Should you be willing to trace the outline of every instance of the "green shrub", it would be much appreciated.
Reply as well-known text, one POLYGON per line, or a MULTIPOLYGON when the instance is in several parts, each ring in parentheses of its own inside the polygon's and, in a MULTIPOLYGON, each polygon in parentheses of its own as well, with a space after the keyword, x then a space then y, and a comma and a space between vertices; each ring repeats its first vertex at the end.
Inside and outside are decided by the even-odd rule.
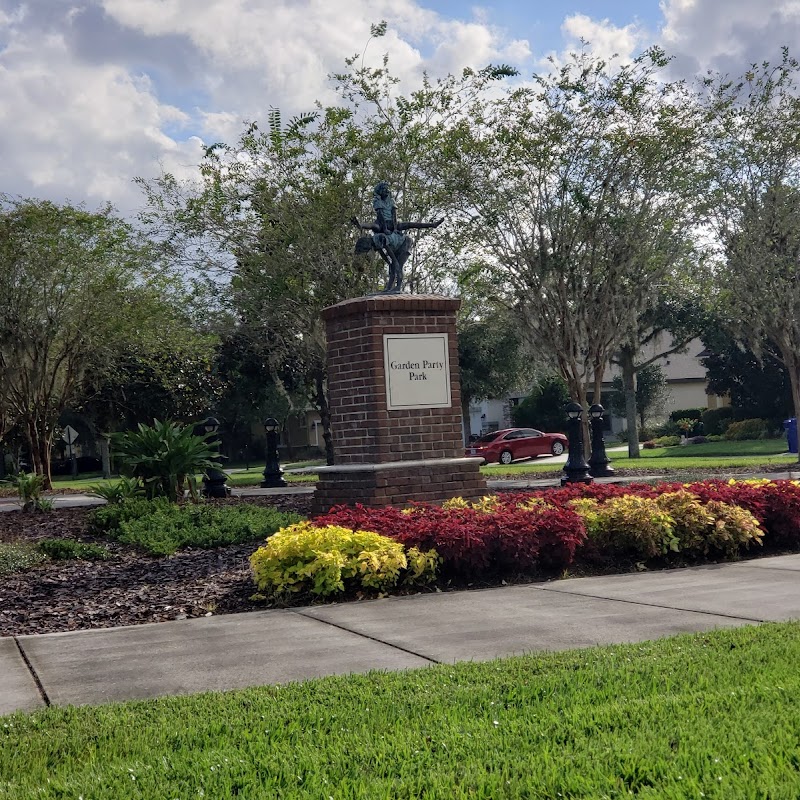
POLYGON ((54 538, 55 539, 46 539, 38 542, 38 548, 49 558, 55 560, 104 560, 110 557, 109 550, 101 545, 80 542, 75 540, 54 538))
POLYGON ((318 596, 325 596, 351 588, 386 590, 394 586, 402 579, 409 583, 428 582, 434 578, 439 558, 434 550, 423 552, 412 546, 407 552, 400 542, 377 533, 330 525, 319 527, 304 521, 281 530, 250 557, 255 582, 259 590, 272 597, 307 591, 318 596))
POLYGON ((690 418, 682 418, 675 421, 676 424, 682 435, 687 436, 691 435, 697 423, 697 421, 690 418))
POLYGON ((40 511, 50 511, 53 507, 52 501, 41 496, 44 488, 45 476, 31 472, 32 473, 20 473, 7 481, 16 488, 17 493, 22 501, 22 510, 27 512, 40 511))
POLYGON ((166 498, 156 498, 152 500, 140 498, 125 499, 120 503, 98 507, 90 513, 88 520, 88 532, 98 535, 111 534, 119 529, 120 525, 124 522, 168 510, 174 505, 166 498))
POLYGON ((675 421, 669 421, 653 429, 651 438, 656 438, 666 436, 679 436, 683 433, 675 421))
POLYGON ((767 423, 764 419, 748 419, 730 423, 724 434, 724 439, 737 441, 746 440, 754 440, 762 438, 767 435, 767 423))
POLYGON ((0 575, 9 574, 23 570, 41 563, 45 560, 46 556, 34 545, 26 543, 0 543, 0 575))
POLYGON ((734 409, 729 406, 706 410, 701 417, 706 435, 722 435, 733 420, 734 414, 734 409))
POLYGON ((219 467, 218 444, 208 441, 213 434, 195 435, 192 426, 182 426, 175 422, 154 420, 153 427, 139 424, 137 432, 118 433, 112 436, 114 455, 126 475, 141 480, 148 498, 163 496, 175 502, 182 497, 186 485, 193 499, 198 500, 195 474, 219 467))
POLYGON ((103 499, 109 504, 119 504, 127 500, 143 496, 145 492, 138 478, 132 477, 122 477, 116 482, 103 485, 93 485, 90 489, 90 495, 103 499))
POLYGON ((657 447, 669 447, 676 446, 680 444, 681 440, 679 436, 662 436, 653 440, 653 444, 657 447))
POLYGON ((170 503, 151 505, 149 513, 142 514, 139 505, 134 509, 136 514, 119 519, 118 526, 109 530, 107 535, 118 541, 139 546, 151 554, 159 556, 169 555, 184 547, 194 547, 204 549, 262 539, 270 536, 283 527, 302 519, 299 515, 279 511, 275 509, 248 505, 232 506, 179 505, 170 503))
POLYGON ((724 437, 721 435, 716 435, 712 434, 705 437, 706 438, 708 442, 716 442, 723 441, 724 437))
POLYGON ((669 421, 678 422, 683 419, 688 419, 694 422, 700 422, 703 418, 703 414, 707 409, 700 407, 694 407, 696 408, 677 409, 671 412, 669 416, 669 421))

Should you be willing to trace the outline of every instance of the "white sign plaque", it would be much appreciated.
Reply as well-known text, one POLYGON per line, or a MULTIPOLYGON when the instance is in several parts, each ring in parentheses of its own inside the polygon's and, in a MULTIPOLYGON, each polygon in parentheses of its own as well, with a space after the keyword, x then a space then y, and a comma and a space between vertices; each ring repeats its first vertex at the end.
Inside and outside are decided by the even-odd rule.
POLYGON ((388 410, 438 408, 451 407, 451 396, 448 339, 448 333, 430 334, 384 334, 384 361, 388 410))

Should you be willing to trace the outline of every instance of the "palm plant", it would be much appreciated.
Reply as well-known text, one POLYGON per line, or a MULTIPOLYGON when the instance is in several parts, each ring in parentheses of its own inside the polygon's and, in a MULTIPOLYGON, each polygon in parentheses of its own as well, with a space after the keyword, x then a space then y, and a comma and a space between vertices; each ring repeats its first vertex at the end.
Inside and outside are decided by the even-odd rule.
POLYGON ((195 503, 198 499, 196 475, 219 466, 218 444, 208 440, 213 434, 195 435, 192 425, 183 426, 175 422, 154 420, 152 427, 139 423, 137 431, 114 434, 112 438, 113 452, 123 474, 140 480, 149 499, 163 495, 175 503, 182 496, 187 486, 195 503))

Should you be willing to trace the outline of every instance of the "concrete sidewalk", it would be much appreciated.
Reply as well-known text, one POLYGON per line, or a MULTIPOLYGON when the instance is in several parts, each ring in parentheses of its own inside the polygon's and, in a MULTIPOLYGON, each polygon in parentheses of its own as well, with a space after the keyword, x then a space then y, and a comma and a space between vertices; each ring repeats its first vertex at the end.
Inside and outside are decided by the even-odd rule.
POLYGON ((677 634, 770 621, 800 619, 800 554, 686 569, 565 580, 496 589, 430 594, 284 610, 275 610, 110 629, 0 639, 0 714, 39 708, 47 704, 87 704, 270 684, 334 674, 404 669, 465 660, 483 660, 531 651, 556 650, 644 640, 677 634))

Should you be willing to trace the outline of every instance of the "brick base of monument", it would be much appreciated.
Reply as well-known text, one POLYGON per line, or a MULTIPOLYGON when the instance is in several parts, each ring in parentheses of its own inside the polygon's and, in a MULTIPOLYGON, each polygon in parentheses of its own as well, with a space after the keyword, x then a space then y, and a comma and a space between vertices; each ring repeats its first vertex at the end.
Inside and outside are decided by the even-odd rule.
POLYGON ((353 464, 320 468, 312 506, 312 513, 321 513, 338 504, 352 505, 359 504, 369 507, 392 505, 408 506, 412 501, 438 503, 457 496, 475 500, 487 493, 486 480, 480 471, 481 459, 471 458, 452 458, 372 464, 353 464))

